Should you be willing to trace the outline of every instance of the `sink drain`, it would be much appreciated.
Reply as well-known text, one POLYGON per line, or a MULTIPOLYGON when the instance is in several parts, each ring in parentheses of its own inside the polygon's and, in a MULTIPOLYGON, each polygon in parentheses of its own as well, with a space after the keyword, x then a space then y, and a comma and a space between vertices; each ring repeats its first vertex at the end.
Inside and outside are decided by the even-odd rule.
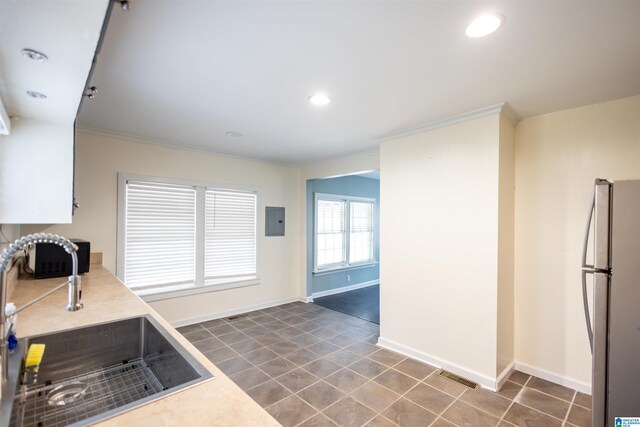
POLYGON ((87 383, 77 382, 79 383, 63 384, 53 388, 47 395, 46 401, 49 406, 62 406, 75 403, 80 398, 84 395, 88 387, 87 383))

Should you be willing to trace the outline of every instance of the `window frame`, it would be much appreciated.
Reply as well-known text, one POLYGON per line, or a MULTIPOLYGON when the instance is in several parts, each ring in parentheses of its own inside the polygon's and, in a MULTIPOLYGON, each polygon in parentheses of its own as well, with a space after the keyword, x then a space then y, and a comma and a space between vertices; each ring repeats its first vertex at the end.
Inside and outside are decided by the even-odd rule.
POLYGON ((314 193, 313 218, 314 222, 313 245, 313 266, 312 275, 318 275, 327 274, 342 270, 371 267, 377 264, 375 249, 375 237, 377 233, 375 225, 375 205, 377 200, 374 198, 351 196, 323 193, 314 193), (337 201, 345 202, 345 211, 344 209, 345 223, 344 243, 345 249, 345 261, 341 263, 328 264, 323 266, 318 266, 318 200, 337 201), (371 218, 372 224, 372 260, 354 263, 349 262, 351 244, 350 239, 351 230, 350 211, 351 202, 361 202, 372 203, 373 206, 371 218))
POLYGON ((147 302, 155 301, 249 286, 260 285, 260 254, 261 242, 258 226, 261 222, 260 193, 256 187, 186 179, 143 175, 126 173, 118 173, 117 212, 116 275, 125 285, 125 242, 126 222, 126 186, 128 181, 143 181, 162 184, 194 186, 196 190, 195 231, 196 257, 195 262, 195 280, 192 287, 184 289, 161 289, 172 285, 161 285, 136 294, 147 302), (255 276, 246 276, 239 280, 233 280, 206 284, 205 277, 205 194, 207 189, 216 189, 254 193, 256 197, 255 233, 256 241, 256 269, 255 276))

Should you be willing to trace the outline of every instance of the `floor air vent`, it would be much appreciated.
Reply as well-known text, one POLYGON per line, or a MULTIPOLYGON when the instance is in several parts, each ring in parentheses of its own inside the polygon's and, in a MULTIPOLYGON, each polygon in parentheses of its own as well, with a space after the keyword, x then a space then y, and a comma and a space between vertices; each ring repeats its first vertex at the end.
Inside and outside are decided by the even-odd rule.
POLYGON ((437 374, 439 375, 450 380, 458 383, 472 389, 476 389, 478 386, 478 384, 469 380, 468 380, 450 372, 443 370, 442 370, 437 374))
POLYGON ((243 318, 248 317, 248 313, 244 314, 235 315, 227 318, 225 319, 227 320, 235 320, 243 318))

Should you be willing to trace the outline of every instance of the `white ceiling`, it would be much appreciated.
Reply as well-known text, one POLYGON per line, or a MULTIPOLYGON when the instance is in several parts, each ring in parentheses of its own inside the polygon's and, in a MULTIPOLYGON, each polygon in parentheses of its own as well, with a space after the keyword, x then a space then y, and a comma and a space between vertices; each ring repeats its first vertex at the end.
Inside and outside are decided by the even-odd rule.
POLYGON ((115 7, 92 83, 100 89, 97 98, 84 104, 78 122, 82 128, 296 165, 377 148, 379 136, 506 101, 523 117, 640 94, 640 1, 258 1, 132 0, 129 13, 115 7), (504 14, 507 23, 496 33, 483 39, 469 39, 463 32, 473 17, 489 10, 504 14), (331 105, 321 108, 310 105, 306 97, 319 90, 331 96, 331 105), (241 132, 242 138, 227 136, 228 131, 241 132))
POLYGON ((91 65, 109 1, 103 0, 69 1, 61 0, 2 0, 0 7, 0 95, 8 111, 15 116, 33 118, 53 123, 73 125, 91 65), (22 48, 30 48, 45 53, 49 59, 41 63, 31 60, 21 54, 22 48), (48 99, 35 99, 25 95, 28 90, 45 94, 48 99))

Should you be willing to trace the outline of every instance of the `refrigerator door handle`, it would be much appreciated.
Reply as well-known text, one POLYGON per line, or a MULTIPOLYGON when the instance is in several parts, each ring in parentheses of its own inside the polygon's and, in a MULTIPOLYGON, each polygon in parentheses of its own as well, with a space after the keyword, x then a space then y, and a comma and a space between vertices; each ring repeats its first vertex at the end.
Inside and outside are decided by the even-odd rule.
POLYGON ((586 225, 582 256, 582 283, 583 303, 590 347, 591 352, 593 355, 593 332, 591 323, 590 312, 587 290, 587 282, 586 278, 588 273, 594 273, 594 266, 586 264, 587 260, 587 253, 592 219, 595 208, 595 191, 594 191, 586 225))
POLYGON ((607 417, 607 395, 608 379, 607 375, 608 357, 608 311, 610 279, 608 273, 594 273, 593 278, 593 341, 592 352, 593 356, 592 361, 592 427, 601 427, 614 425, 606 423, 607 417))

